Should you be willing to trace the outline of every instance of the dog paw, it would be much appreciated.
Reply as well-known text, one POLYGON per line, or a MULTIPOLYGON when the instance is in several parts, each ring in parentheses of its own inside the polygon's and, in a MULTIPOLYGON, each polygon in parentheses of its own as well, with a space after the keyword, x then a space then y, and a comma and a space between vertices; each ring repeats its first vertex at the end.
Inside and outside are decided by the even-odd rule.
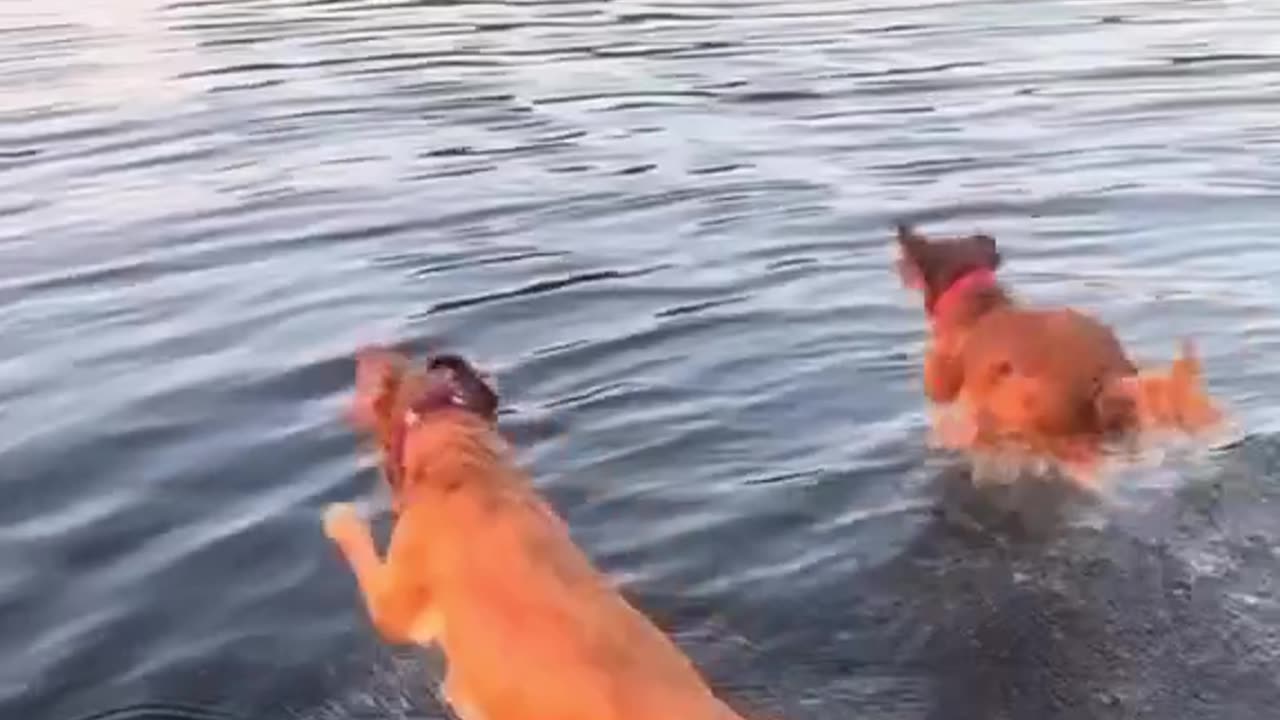
POLYGON ((930 442, 937 447, 948 449, 964 449, 969 448, 976 444, 978 434, 976 424, 970 419, 954 412, 940 412, 934 415, 930 442))
POLYGON ((335 542, 342 543, 357 537, 362 533, 368 532, 366 524, 353 504, 344 502, 330 504, 326 509, 323 518, 323 524, 325 535, 335 542))

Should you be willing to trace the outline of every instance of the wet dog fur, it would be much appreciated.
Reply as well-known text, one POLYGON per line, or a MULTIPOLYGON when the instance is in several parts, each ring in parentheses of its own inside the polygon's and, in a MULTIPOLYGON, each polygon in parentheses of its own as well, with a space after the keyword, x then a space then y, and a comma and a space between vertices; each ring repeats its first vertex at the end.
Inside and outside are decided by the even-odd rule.
POLYGON ((954 412, 935 416, 935 432, 946 446, 975 450, 1020 449, 1056 460, 1074 479, 1091 485, 1107 445, 1128 443, 1147 432, 1166 431, 1192 434, 1218 427, 1224 416, 1205 388, 1193 343, 1183 340, 1181 354, 1166 370, 1139 369, 1126 353, 1112 329, 1090 316, 1069 308, 1032 308, 1019 303, 995 277, 1002 260, 995 238, 981 234, 931 239, 907 225, 898 225, 899 272, 905 286, 920 291, 931 328, 924 363, 924 391, 931 404, 954 412))
POLYGON ((693 664, 653 623, 631 606, 573 543, 566 525, 538 495, 527 476, 518 468, 496 428, 497 395, 468 362, 456 356, 439 356, 418 370, 405 357, 385 349, 369 348, 357 356, 357 389, 350 420, 374 440, 393 497, 394 529, 385 555, 380 557, 367 523, 349 503, 332 504, 325 513, 324 530, 351 566, 371 620, 386 642, 440 646, 448 666, 441 694, 462 720, 739 720, 739 716, 714 696, 693 664))

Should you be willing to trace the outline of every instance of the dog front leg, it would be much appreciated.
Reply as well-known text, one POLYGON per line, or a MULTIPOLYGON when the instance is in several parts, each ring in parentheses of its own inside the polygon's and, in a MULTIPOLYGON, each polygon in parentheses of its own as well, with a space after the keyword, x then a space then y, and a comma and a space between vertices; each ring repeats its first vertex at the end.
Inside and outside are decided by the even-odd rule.
POLYGON ((386 641, 395 644, 422 642, 415 635, 415 626, 424 609, 423 599, 415 586, 406 584, 390 562, 384 562, 379 558, 368 523, 360 517, 354 506, 347 503, 336 503, 329 506, 324 515, 324 529, 327 536, 337 545, 352 569, 372 622, 386 641))
POLYGON ((926 395, 934 404, 950 404, 956 399, 963 385, 963 366, 957 357, 938 348, 931 348, 925 357, 924 376, 924 387, 926 395))
POLYGON ((969 409, 961 405, 932 408, 930 445, 953 450, 963 450, 972 448, 978 443, 980 432, 978 425, 969 409))

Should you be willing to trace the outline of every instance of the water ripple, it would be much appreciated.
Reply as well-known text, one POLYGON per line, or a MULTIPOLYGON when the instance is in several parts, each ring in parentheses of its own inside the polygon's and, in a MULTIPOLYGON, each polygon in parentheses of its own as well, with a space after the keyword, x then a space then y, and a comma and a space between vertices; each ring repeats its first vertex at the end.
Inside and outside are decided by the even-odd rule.
POLYGON ((11 3, 0 26, 0 172, 8 182, 0 207, 0 444, 7 501, 0 511, 0 636, 15 652, 0 662, 0 717, 64 720, 113 707, 117 717, 203 717, 201 707, 245 717, 437 716, 420 664, 386 656, 366 625, 346 573, 317 527, 323 503, 356 497, 385 534, 387 504, 371 464, 340 421, 353 348, 370 341, 464 348, 498 373, 507 400, 502 423, 581 543, 729 689, 750 689, 778 717, 988 717, 1116 717, 1263 716, 1276 705, 1274 619, 1271 494, 1280 323, 1270 270, 1280 173, 1280 123, 1271 114, 1280 14, 1264 3, 980 2, 620 0, 614 3, 319 0, 134 0, 103 11, 91 2, 11 3), (1185 478, 1125 484, 1114 503, 1041 543, 1015 512, 967 496, 947 459, 927 450, 918 375, 924 322, 892 271, 889 226, 897 218, 998 236, 1018 295, 1090 309, 1115 326, 1138 357, 1167 358, 1177 334, 1199 338, 1212 384, 1255 432, 1185 478), (704 603, 745 628, 730 631, 685 608, 704 603), (1232 635, 1258 638, 1246 649, 1223 644, 1232 635))

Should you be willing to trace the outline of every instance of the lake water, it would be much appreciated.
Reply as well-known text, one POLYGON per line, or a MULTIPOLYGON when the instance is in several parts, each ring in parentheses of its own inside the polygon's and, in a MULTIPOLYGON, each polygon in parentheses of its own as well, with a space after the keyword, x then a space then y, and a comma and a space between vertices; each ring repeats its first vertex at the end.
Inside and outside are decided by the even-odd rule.
POLYGON ((386 526, 386 500, 339 413, 352 381, 352 349, 372 340, 463 349, 499 375, 510 437, 581 543, 742 707, 800 719, 1267 718, 1280 702, 1280 293, 1280 9, 1265 2, 1022 0, 408 2, 404 0, 7 0, 0 10, 0 718, 67 720, 122 707, 122 717, 359 718, 438 718, 418 652, 387 651, 366 622, 349 574, 319 530, 325 503, 357 497, 386 526), (919 373, 923 318, 892 272, 890 223, 905 216, 932 230, 985 230, 1000 238, 1007 280, 1021 297, 1089 309, 1113 324, 1138 358, 1170 359, 1182 334, 1198 338, 1213 387, 1247 431, 1243 443, 1129 473, 1095 505, 1070 507, 1037 486, 973 492, 960 461, 928 449, 919 373))

